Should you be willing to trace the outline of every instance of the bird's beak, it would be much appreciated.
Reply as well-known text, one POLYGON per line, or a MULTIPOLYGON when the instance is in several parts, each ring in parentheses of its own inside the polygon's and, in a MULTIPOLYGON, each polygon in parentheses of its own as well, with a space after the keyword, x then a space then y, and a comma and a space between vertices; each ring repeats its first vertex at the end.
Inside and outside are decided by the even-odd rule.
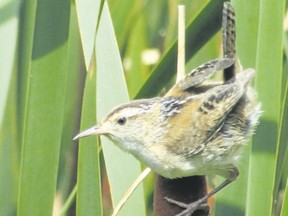
POLYGON ((97 125, 92 127, 88 129, 87 129, 82 132, 81 132, 72 139, 75 140, 80 139, 80 138, 89 136, 94 135, 99 135, 104 133, 104 132, 103 128, 99 125, 97 125))

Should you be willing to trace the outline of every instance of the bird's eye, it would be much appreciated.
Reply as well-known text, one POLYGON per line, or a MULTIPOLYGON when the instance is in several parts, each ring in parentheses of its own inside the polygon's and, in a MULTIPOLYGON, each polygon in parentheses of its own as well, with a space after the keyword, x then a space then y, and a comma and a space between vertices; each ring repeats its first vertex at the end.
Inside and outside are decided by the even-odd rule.
POLYGON ((124 125, 125 124, 127 119, 124 117, 120 117, 117 121, 118 124, 120 125, 124 125))

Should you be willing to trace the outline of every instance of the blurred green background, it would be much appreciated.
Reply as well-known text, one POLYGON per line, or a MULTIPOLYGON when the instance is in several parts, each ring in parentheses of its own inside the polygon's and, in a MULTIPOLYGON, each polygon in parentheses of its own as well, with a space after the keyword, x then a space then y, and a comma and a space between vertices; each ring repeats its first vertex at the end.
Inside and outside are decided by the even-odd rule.
MULTIPOLYGON (((109 109, 118 104, 137 98, 151 97, 165 93, 175 81, 177 53, 177 5, 183 3, 186 7, 186 72, 207 61, 221 56, 221 23, 223 0, 154 0, 135 1, 131 0, 78 0, 74 1, 62 0, 1 0, 0 5, 0 186, 0 216, 77 215, 110 215, 122 196, 144 167, 131 156, 121 151, 106 139, 94 137, 81 140, 79 144, 71 140, 79 131, 95 124, 109 109)), ((244 68, 252 67, 256 69, 255 87, 263 110, 260 126, 247 147, 239 164, 241 172, 239 179, 212 199, 212 215, 219 215, 223 216, 288 215, 288 191, 287 187, 288 153, 288 106, 287 97, 288 93, 287 76, 288 37, 287 0, 254 0, 232 0, 236 12, 237 32, 237 51, 244 68)), ((123 207, 119 215, 152 215, 153 176, 151 173, 123 207)))

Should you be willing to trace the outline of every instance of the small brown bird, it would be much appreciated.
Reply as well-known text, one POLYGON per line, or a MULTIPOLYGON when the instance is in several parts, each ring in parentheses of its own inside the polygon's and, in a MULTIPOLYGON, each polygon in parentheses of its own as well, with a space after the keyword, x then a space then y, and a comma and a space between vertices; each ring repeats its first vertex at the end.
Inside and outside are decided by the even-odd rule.
MULTIPOLYGON (((178 215, 190 215, 202 205, 211 196, 236 179, 239 173, 235 164, 239 158, 242 148, 253 133, 261 112, 260 105, 257 100, 255 91, 249 85, 256 72, 252 69, 242 70, 235 52, 235 25, 233 8, 229 3, 225 3, 223 13, 223 36, 224 58, 210 61, 196 68, 180 81, 174 85, 164 97, 158 97, 149 99, 137 100, 119 106, 113 109, 103 118, 99 124, 77 135, 74 139, 92 135, 103 135, 114 141, 121 149, 132 154, 158 174, 168 178, 178 178, 196 175, 219 175, 225 178, 225 181, 205 196, 194 203, 185 205, 186 209, 178 215), (215 72, 223 69, 226 73, 224 82, 206 81, 215 72)), ((183 203, 167 199, 171 203, 183 206, 183 203)))

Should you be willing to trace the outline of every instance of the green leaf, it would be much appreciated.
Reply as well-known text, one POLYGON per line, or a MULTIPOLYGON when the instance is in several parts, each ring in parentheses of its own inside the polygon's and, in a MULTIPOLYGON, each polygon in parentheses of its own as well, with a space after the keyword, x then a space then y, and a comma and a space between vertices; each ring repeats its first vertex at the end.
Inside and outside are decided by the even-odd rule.
MULTIPOLYGON (((78 170, 77 183, 78 187, 77 196, 77 215, 81 216, 98 215, 102 215, 102 209, 101 186, 100 175, 99 150, 99 146, 96 135, 85 139, 81 139, 79 146, 78 161, 78 170)), ((91 69, 88 73, 86 77, 82 110, 81 127, 82 130, 86 128, 90 127, 96 123, 96 75, 95 70, 91 69)))
POLYGON ((251 155, 248 182, 248 190, 246 215, 272 215, 272 204, 274 200, 273 191, 276 164, 277 136, 278 135, 282 87, 281 88, 282 70, 282 49, 284 2, 283 0, 275 1, 264 0, 260 2, 259 13, 259 23, 257 44, 256 67, 257 75, 255 84, 258 92, 259 100, 261 101, 264 112, 262 116, 261 121, 253 140, 252 151, 251 155), (271 15, 273 7, 273 17, 271 15), (261 179, 261 184, 258 183, 261 179))
POLYGON ((78 16, 79 25, 83 48, 84 52, 85 62, 86 68, 88 69, 90 65, 94 48, 95 38, 98 21, 99 16, 101 13, 101 4, 104 3, 100 0, 76 0, 76 8, 78 16))
POLYGON ((62 131, 64 104, 64 94, 67 70, 67 46, 70 5, 70 1, 51 1, 39 0, 37 3, 34 33, 32 58, 27 58, 26 65, 30 65, 29 75, 27 77, 26 91, 23 95, 26 97, 22 143, 21 166, 18 201, 18 215, 51 215, 56 184, 60 145, 62 131))
POLYGON ((15 211, 16 202, 17 198, 19 170, 19 158, 17 142, 18 142, 17 125, 16 121, 17 113, 16 109, 17 105, 16 100, 16 74, 14 68, 16 64, 14 64, 16 49, 19 17, 17 16, 20 2, 15 0, 0 1, 0 48, 1 46, 0 57, 1 61, 0 68, 0 84, 1 88, 0 105, 0 180, 1 184, 0 189, 0 215, 12 215, 15 211))
POLYGON ((69 75, 66 79, 65 100, 63 120, 63 125, 61 141, 61 146, 59 164, 58 168, 57 191, 61 198, 65 199, 75 185, 77 165, 77 159, 78 145, 71 139, 79 132, 81 111, 83 92, 83 88, 86 76, 86 72, 80 37, 75 4, 72 3, 70 10, 70 18, 67 57, 67 71, 69 71, 69 75), (69 164, 69 168, 67 170, 67 164, 69 164))
MULTIPOLYGON (((30 0, 28 1, 24 1, 21 7, 19 22, 19 49, 17 54, 18 60, 18 78, 19 82, 18 86, 19 90, 18 102, 19 118, 19 132, 22 133, 23 129, 24 114, 26 99, 27 86, 28 82, 27 82, 31 64, 31 60, 33 44, 34 34, 34 29, 36 16, 36 12, 37 0, 30 0)), ((22 134, 19 135, 22 136, 22 134)))
MULTIPOLYGON (((104 4, 96 38, 96 52, 97 74, 97 118, 100 119, 114 106, 129 100, 128 96, 120 57, 107 5, 104 4)), ((114 207, 119 201, 133 181, 134 181, 141 171, 140 168, 140 163, 135 159, 122 151, 111 142, 104 138, 101 138, 106 167, 110 185, 112 201, 114 207)), ((119 215, 145 215, 144 202, 144 197, 142 185, 141 185, 124 206, 119 215)))
POLYGON ((0 84, 1 88, 0 107, 0 128, 2 127, 2 123, 5 106, 8 94, 9 84, 12 76, 12 72, 15 52, 16 48, 18 29, 18 20, 17 15, 19 4, 19 2, 14 0, 7 0, 5 1, 1 1, 0 6, 1 15, 0 18, 1 21, 0 26, 0 46, 2 51, 0 53, 1 64, 0 65, 0 84))
POLYGON ((18 190, 19 170, 19 150, 17 145, 19 140, 17 129, 16 94, 16 75, 14 72, 10 83, 9 92, 6 103, 6 108, 4 114, 3 123, 3 127, 0 128, 0 180, 1 184, 0 191, 0 215, 13 215, 15 211, 16 207, 17 194, 18 190))

